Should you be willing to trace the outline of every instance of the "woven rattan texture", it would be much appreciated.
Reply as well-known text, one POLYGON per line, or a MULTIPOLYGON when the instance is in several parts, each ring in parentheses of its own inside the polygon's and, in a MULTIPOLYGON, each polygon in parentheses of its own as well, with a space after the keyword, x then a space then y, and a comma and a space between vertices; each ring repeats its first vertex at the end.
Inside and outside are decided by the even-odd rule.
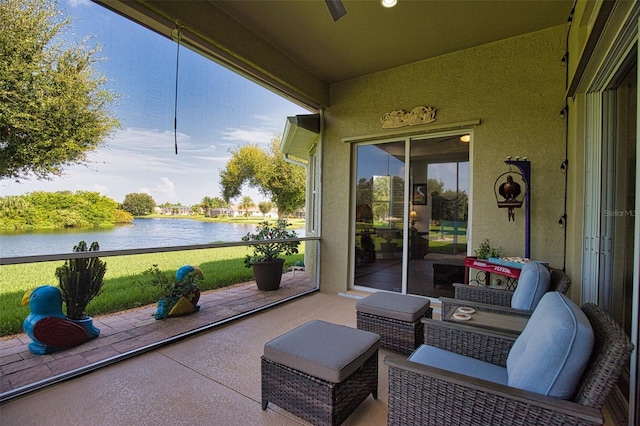
MULTIPOLYGON (((595 337, 593 353, 574 398, 570 402, 537 394, 452 373, 399 358, 386 362, 389 366, 389 398, 388 425, 444 425, 453 424, 486 425, 582 425, 601 424, 603 420, 600 410, 628 360, 633 347, 623 330, 600 308, 593 304, 586 304, 581 307, 591 323, 595 337)), ((442 321, 424 320, 425 343, 503 366, 515 338, 442 321)))
POLYGON ((329 382, 277 363, 262 357, 261 361, 262 379, 262 405, 265 410, 269 402, 273 403, 287 411, 315 425, 338 425, 344 422, 348 417, 371 393, 377 399, 378 373, 378 352, 376 351, 355 373, 340 383, 329 382))
POLYGON ((532 405, 516 397, 512 398, 508 395, 497 394, 461 384, 389 366, 389 400, 388 425, 406 426, 421 425, 510 425, 588 425, 597 424, 570 416, 550 407, 532 405), (412 413, 409 417, 406 413, 412 413))
POLYGON ((507 358, 516 338, 515 336, 505 336, 497 335, 475 327, 459 327, 454 322, 453 324, 435 320, 426 320, 423 325, 424 327, 424 343, 433 346, 463 355, 505 367, 507 358))
POLYGON ((608 316, 595 304, 587 303, 581 307, 587 316, 593 328, 595 340, 593 353, 586 369, 587 373, 583 376, 574 399, 575 402, 600 409, 604 404, 607 396, 616 382, 633 349, 633 345, 621 327, 608 316))
MULTIPOLYGON (((380 343, 383 348, 406 354, 410 354, 416 348, 423 343, 423 326, 420 319, 414 322, 403 321, 386 317, 383 317, 357 311, 357 328, 363 330, 372 332, 381 336, 380 343)), ((430 308, 425 314, 425 318, 431 318, 433 310, 430 308)))
POLYGON ((455 299, 464 300, 493 305, 510 307, 511 303, 513 292, 499 289, 495 289, 488 287, 464 285, 455 285, 455 299))

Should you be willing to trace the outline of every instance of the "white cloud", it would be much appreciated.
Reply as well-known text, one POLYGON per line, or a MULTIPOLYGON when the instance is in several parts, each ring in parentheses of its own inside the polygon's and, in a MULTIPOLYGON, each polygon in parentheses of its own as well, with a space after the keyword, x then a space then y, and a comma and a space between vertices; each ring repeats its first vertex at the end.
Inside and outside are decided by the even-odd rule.
POLYGON ((249 143, 268 143, 275 136, 273 132, 269 130, 261 128, 230 128, 221 132, 223 135, 222 140, 228 140, 249 143))
POLYGON ((161 183, 155 186, 152 192, 152 196, 157 194, 158 199, 174 198, 176 194, 175 185, 169 178, 165 177, 160 178, 161 183))
POLYGON ((90 191, 94 192, 98 192, 104 194, 108 194, 109 192, 109 188, 106 186, 99 184, 92 184, 90 187, 90 191))
MULTIPOLYGON (((176 137, 173 131, 163 131, 151 129, 131 128, 125 128, 116 133, 109 145, 119 147, 123 145, 129 150, 142 151, 148 152, 155 149, 173 151, 176 137)), ((177 134, 177 142, 179 146, 189 146, 191 141, 189 135, 179 132, 177 134)))

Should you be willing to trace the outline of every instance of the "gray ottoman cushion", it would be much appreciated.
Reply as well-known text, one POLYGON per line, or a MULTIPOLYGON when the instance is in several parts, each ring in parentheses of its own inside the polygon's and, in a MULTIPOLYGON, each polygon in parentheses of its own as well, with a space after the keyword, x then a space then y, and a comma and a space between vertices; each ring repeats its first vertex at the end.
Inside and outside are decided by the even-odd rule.
POLYGON ((430 301, 424 298, 400 294, 383 292, 377 292, 359 300, 356 304, 357 311, 387 318, 391 318, 403 321, 414 322, 423 317, 430 307, 430 301))
POLYGON ((369 358, 379 349, 379 338, 377 334, 319 320, 312 320, 266 343, 264 347, 264 355, 267 359, 333 383, 340 383, 356 371, 369 358))

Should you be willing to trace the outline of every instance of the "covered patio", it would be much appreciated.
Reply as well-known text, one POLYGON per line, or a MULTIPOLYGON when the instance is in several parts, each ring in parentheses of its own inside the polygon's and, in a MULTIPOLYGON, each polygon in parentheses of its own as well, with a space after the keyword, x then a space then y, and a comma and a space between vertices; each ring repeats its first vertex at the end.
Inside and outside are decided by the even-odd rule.
MULTIPOLYGON (((251 425, 297 425, 306 423, 273 404, 264 412, 261 407, 260 357, 266 342, 310 320, 319 319, 352 327, 356 325, 355 299, 316 292, 279 306, 118 363, 71 380, 59 383, 0 405, 0 417, 3 423, 16 425, 37 424, 150 425, 172 424, 251 425)), ((374 400, 371 396, 351 415, 345 425, 385 425, 387 421, 387 367, 382 363, 387 351, 381 350, 379 358, 379 372, 378 399, 374 400)))
MULTIPOLYGON (((318 319, 351 327, 356 327, 356 296, 350 297, 314 292, 281 305, 158 348, 134 357, 18 397, 0 405, 0 416, 6 424, 83 424, 106 425, 210 424, 217 425, 298 425, 307 423, 271 403, 265 412, 261 408, 260 357, 266 342, 308 321, 318 319)), ((385 356, 398 354, 381 348, 379 356, 378 400, 369 396, 346 421, 345 425, 377 426, 387 424, 388 366, 383 363, 385 356)), ((603 413, 606 425, 618 425, 605 406, 603 413)), ((221 297, 234 298, 232 288, 221 291, 221 297)))
MULTIPOLYGON (((377 291, 378 287, 356 283, 363 234, 373 227, 393 231, 399 247, 384 258, 398 263, 398 284, 387 290, 412 294, 411 261, 426 261, 423 251, 410 250, 410 235, 430 232, 435 194, 427 193, 418 203, 412 190, 429 181, 431 166, 440 163, 456 165, 455 181, 467 185, 451 199, 464 199, 464 208, 445 220, 464 221, 467 256, 487 238, 503 247, 506 255, 543 260, 567 273, 574 283, 567 294, 575 303, 595 302, 613 316, 638 348, 640 296, 638 289, 640 240, 637 204, 639 181, 637 120, 638 2, 625 1, 403 1, 386 15, 378 2, 345 0, 347 15, 333 22, 323 2, 273 1, 95 1, 100 4, 168 38, 172 38, 309 109, 319 124, 314 136, 299 139, 287 130, 284 153, 302 159, 307 169, 307 235, 320 239, 304 262, 316 273, 319 292, 223 327, 3 404, 0 413, 20 424, 50 421, 45 407, 66 407, 59 423, 143 424, 208 422, 212 424, 297 424, 301 421, 272 406, 264 413, 260 408, 259 358, 265 342, 313 318, 355 326, 355 300, 339 295, 357 291, 377 291), (497 207, 494 184, 512 158, 531 162, 529 215, 519 209, 513 217, 497 207), (368 148, 384 157, 383 165, 360 181, 359 166, 368 148), (386 206, 387 227, 376 225, 358 196, 386 206), (413 109, 430 113, 408 126, 384 120, 390 116, 410 120, 413 109), (372 188, 379 177, 396 196, 374 197, 372 188), (451 152, 426 153, 426 148, 450 146, 451 152)), ((632 425, 640 420, 639 360, 636 349, 615 395, 617 408, 632 425)), ((386 369, 381 351, 378 400, 366 399, 346 424, 386 424, 386 369)))

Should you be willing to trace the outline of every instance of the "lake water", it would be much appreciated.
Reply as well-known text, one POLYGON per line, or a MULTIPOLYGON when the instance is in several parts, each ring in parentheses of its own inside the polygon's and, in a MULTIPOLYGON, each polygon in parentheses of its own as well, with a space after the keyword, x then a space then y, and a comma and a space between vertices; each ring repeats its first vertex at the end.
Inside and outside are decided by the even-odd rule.
MULTIPOLYGON (((0 234, 0 257, 8 257, 68 253, 83 239, 89 245, 94 241, 98 241, 101 251, 203 244, 222 242, 240 241, 248 232, 255 231, 255 223, 247 224, 206 222, 186 219, 176 219, 154 218, 152 219, 134 219, 133 224, 121 225, 106 229, 64 229, 0 234)), ((304 228, 294 229, 299 237, 305 236, 304 228)))

